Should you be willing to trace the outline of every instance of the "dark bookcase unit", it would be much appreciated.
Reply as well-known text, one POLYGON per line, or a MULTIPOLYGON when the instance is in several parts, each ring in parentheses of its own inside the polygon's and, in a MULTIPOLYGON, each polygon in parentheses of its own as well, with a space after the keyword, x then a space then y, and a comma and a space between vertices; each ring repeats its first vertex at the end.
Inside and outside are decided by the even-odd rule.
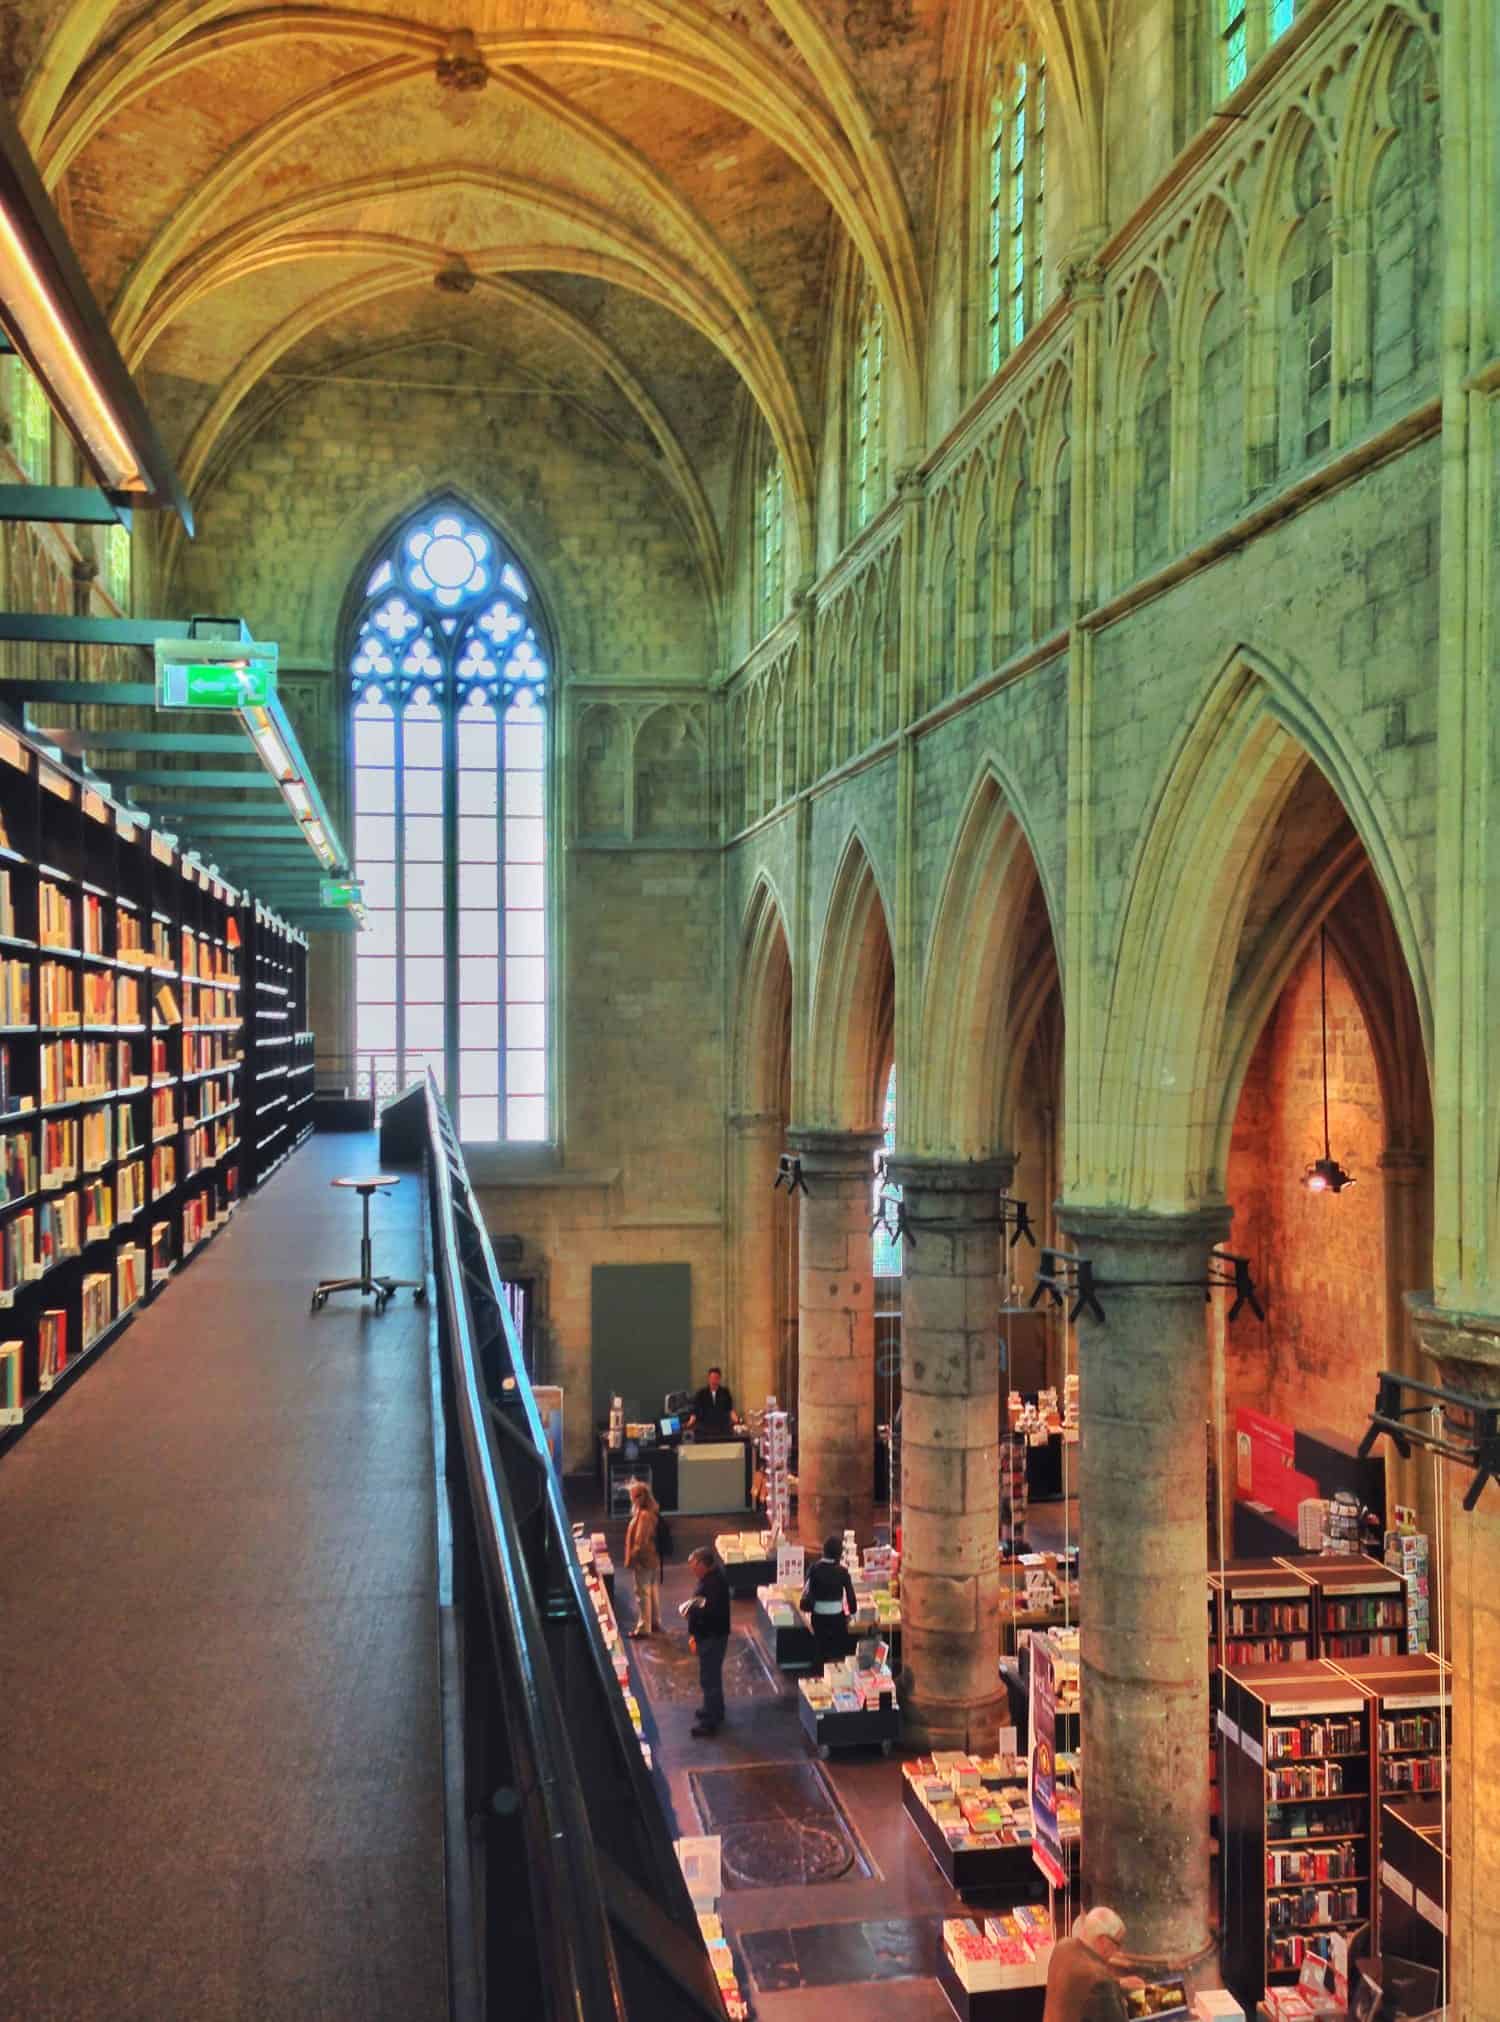
MULTIPOLYGON (((244 1143, 260 1139, 256 1097, 245 1077, 245 941, 257 907, 17 731, 0 728, 0 1443, 16 1434, 228 1218, 250 1173, 244 1143)), ((305 943, 265 915, 268 927, 297 949, 291 961, 300 1022, 306 1024, 305 943)))
POLYGON ((1448 1857, 1444 1843, 1442 1802, 1438 1797, 1388 1799, 1379 1806, 1380 1867, 1379 1912, 1380 1950, 1384 1957, 1409 1960, 1440 1974, 1445 1972, 1446 1935, 1451 1886, 1448 1857))
MULTIPOLYGON (((1337 1668, 1374 1697, 1374 1787, 1376 1795, 1376 1875, 1382 1874, 1389 1852, 1384 1835, 1385 1819, 1392 1806, 1410 1798, 1433 1805, 1433 1816, 1441 1817, 1444 1762, 1452 1763, 1452 1666, 1431 1653, 1340 1661, 1337 1668)), ((1379 1929, 1377 1949, 1406 1957, 1417 1957, 1379 1929)), ((1383 1902, 1377 1902, 1377 1911, 1383 1916, 1383 1902)))
POLYGON ((307 991, 305 938, 257 903, 245 910, 250 950, 247 1070, 254 1093, 255 1131, 251 1148, 255 1184, 261 1184, 311 1131, 311 1036, 305 1032, 307 991))
POLYGON ((1369 1656, 1394 1656, 1407 1651, 1407 1594, 1402 1576, 1378 1561, 1361 1555, 1327 1555, 1296 1560, 1294 1568, 1308 1579, 1316 1593, 1315 1617, 1318 1655, 1338 1661, 1369 1656))
POLYGON ((1230 1665, 1254 1665, 1308 1661, 1316 1654, 1314 1617, 1315 1589, 1300 1569, 1278 1558, 1229 1564, 1210 1581, 1210 1616, 1216 1644, 1213 1661, 1230 1665))
POLYGON ((1330 1662, 1230 1668, 1223 1679, 1225 1920, 1223 1942, 1226 1982, 1249 2014, 1271 1984, 1295 1984, 1305 1952, 1318 1949, 1330 1932, 1353 1933, 1370 1920, 1373 1862, 1372 1736, 1376 1704, 1369 1692, 1330 1662))

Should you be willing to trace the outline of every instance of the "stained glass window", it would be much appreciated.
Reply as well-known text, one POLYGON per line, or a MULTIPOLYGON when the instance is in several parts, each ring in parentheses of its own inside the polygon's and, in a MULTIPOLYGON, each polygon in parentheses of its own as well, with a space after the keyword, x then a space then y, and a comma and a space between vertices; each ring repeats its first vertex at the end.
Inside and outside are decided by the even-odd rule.
MULTIPOLYGON (((873 1247, 873 1274, 878 1277, 900 1277, 902 1270, 901 1240, 884 1226, 875 1231, 873 1247)), ((888 1079, 883 1117, 884 1150, 876 1159, 895 1151, 895 1135, 896 1073, 893 1065, 888 1079)), ((900 1187, 883 1184, 877 1174, 874 1190, 875 1213, 894 1218, 894 1206, 900 1203, 902 1196, 900 1187)))
POLYGON ((1043 62, 1009 64, 998 81, 993 105, 988 153, 987 308, 987 365, 993 375, 1006 356, 1019 344, 1040 313, 1042 291, 1046 82, 1043 62))
POLYGON ((1233 91, 1243 82, 1247 72, 1247 0, 1217 0, 1221 11, 1220 30, 1223 71, 1223 87, 1226 92, 1233 91))
POLYGON ((356 945, 356 1045, 362 1075, 373 1063, 379 1085, 396 1087, 432 1067, 464 1141, 539 1141, 548 1137, 546 868, 547 702, 550 654, 530 583, 497 536, 456 506, 445 506, 403 527, 367 574, 351 650, 355 862, 364 885, 369 924, 356 945))
POLYGON ((883 387, 884 337, 882 308, 869 287, 863 295, 855 326, 851 412, 851 496, 853 531, 857 531, 871 518, 883 500, 883 387))

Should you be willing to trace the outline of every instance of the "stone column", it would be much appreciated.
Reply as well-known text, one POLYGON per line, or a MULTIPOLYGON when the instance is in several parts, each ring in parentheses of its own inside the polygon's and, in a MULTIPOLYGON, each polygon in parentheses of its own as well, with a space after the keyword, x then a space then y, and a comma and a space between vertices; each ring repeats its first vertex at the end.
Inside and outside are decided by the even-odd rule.
MULTIPOLYGON (((1378 1160, 1383 1182, 1386 1295, 1385 1367, 1431 1382, 1430 1366, 1424 1361, 1407 1304, 1407 1294, 1429 1283, 1432 1273, 1431 1160, 1419 1150, 1388 1146, 1378 1160)), ((1387 1444, 1388 1501, 1399 1501, 1417 1509, 1422 1528, 1431 1533, 1436 1518, 1431 1461, 1417 1453, 1405 1461, 1387 1444)), ((1357 1400, 1361 1415, 1373 1406, 1373 1395, 1357 1400)), ((1434 1627, 1438 1619, 1437 1594, 1432 1594, 1434 1627)))
POLYGON ((786 1214, 785 1197, 773 1188, 784 1131, 783 1118, 773 1114, 738 1114, 730 1118, 732 1206, 730 1229, 734 1310, 730 1338, 733 1345, 729 1381, 742 1412, 760 1408, 777 1386, 779 1347, 775 1287, 777 1214, 786 1214))
POLYGON ((1078 1462, 1085 1901, 1114 1907, 1127 1923, 1126 1948, 1132 1956, 1183 1968, 1209 1949, 1209 1744, 1206 1510, 1206 1424, 1211 1406, 1204 1289, 1210 1249, 1228 1233, 1228 1207, 1176 1214, 1062 1206, 1059 1216, 1074 1250, 1092 1264, 1105 1321, 1079 1319, 1080 1435, 1078 1462))
POLYGON ((806 1545, 820 1544, 826 1535, 853 1526, 862 1544, 872 1539, 875 1407, 872 1237, 874 1158, 884 1133, 792 1129, 787 1140, 791 1152, 800 1158, 807 1192, 799 1194, 798 1530, 806 1545))
POLYGON ((995 1749, 1005 1695, 999 1675, 998 1564, 999 1283, 999 1201, 1014 1171, 1010 1157, 964 1164, 916 1157, 891 1160, 890 1177, 901 1186, 912 1232, 903 1246, 902 1333, 902 1696, 904 1737, 912 1747, 995 1749))
MULTIPOLYGON (((1500 1780, 1500 1626, 1500 1486, 1488 1483, 1472 1513, 1460 1507, 1473 1476, 1459 1464, 1442 1462, 1445 1507, 1443 1515, 1453 1700, 1453 1739, 1448 1827, 1451 1859, 1449 2012, 1455 2022, 1486 2022, 1496 2013, 1496 1988, 1500 1983, 1500 1818, 1494 1799, 1500 1780)), ((1409 1304, 1422 1346, 1435 1361, 1422 1380, 1500 1404, 1500 1316, 1459 1314, 1424 1303, 1431 1294, 1413 1295, 1409 1304)), ((1433 1458, 1426 1454, 1419 1463, 1431 1471, 1433 1458)))

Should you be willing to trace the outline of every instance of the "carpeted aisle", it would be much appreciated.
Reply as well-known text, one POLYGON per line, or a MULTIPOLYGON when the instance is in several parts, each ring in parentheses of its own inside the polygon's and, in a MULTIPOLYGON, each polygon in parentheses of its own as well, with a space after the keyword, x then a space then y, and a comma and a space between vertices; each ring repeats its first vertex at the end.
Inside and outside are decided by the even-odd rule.
MULTIPOLYGON (((332 1176, 376 1169, 374 1137, 328 1136, 307 1144, 0 1462, 0 2017, 39 2022, 228 2022, 349 2018, 417 2022, 446 2015, 441 1769, 426 1315, 405 1293, 381 1320, 347 1294, 310 1318, 311 1283, 358 1264, 358 1200, 329 1188, 332 1176)), ((410 1177, 375 1209, 377 1267, 420 1276, 419 1183, 410 1177)))

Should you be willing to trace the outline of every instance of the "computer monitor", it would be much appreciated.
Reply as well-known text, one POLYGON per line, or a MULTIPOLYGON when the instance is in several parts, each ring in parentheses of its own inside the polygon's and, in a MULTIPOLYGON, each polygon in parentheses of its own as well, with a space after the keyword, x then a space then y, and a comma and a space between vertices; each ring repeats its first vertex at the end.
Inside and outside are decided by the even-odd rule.
POLYGON ((665 1439, 680 1436, 681 1430, 680 1418, 676 1416, 664 1416, 659 1420, 661 1436, 665 1439))

